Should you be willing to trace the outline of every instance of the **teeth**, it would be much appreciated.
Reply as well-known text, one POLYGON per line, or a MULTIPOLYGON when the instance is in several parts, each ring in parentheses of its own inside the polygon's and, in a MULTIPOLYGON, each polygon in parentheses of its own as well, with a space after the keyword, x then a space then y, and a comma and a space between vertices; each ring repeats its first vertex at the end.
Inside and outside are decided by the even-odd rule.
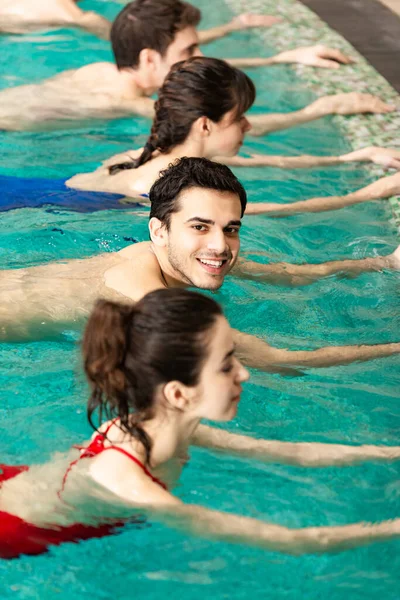
POLYGON ((199 259, 201 263, 208 265, 218 268, 222 266, 223 262, 224 261, 219 261, 203 259, 199 259))

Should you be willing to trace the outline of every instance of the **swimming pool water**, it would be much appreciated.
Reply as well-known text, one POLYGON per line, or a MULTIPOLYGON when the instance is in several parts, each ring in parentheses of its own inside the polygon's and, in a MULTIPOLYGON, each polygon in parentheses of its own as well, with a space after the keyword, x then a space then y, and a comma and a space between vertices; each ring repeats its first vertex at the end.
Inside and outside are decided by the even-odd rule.
MULTIPOLYGON (((349 599, 399 599, 400 542, 391 541, 337 555, 294 557, 195 538, 156 524, 142 530, 125 529, 119 536, 54 547, 47 555, 0 562, 0 598, 59 600, 159 598, 170 593, 191 600, 208 598, 349 599)), ((400 516, 400 466, 371 463, 349 468, 303 469, 214 455, 206 450, 194 450, 177 492, 184 500, 292 526, 342 524, 360 520, 376 521, 400 516)), ((227 426, 230 430, 268 438, 297 441, 399 444, 399 358, 393 358, 329 369, 309 370, 302 378, 286 378, 254 372, 240 405, 238 418, 227 426)), ((393 342, 399 330, 398 295, 400 279, 398 273, 371 273, 355 279, 330 278, 307 287, 292 289, 230 279, 217 294, 234 326, 263 336, 276 346, 311 349, 326 344, 393 342)), ((82 377, 77 342, 80 333, 70 329, 61 340, 0 345, 0 402, 1 462, 30 463, 46 460, 54 450, 65 450, 91 433, 85 422, 86 389, 82 377)), ((289 219, 247 218, 243 229, 242 250, 260 261, 319 262, 336 258, 362 257, 393 250, 399 239, 389 220, 390 211, 386 203, 371 203, 331 213, 293 217, 289 219)), ((47 209, 22 209, 0 214, 0 268, 15 268, 63 258, 83 257, 119 249, 135 240, 147 240, 147 211, 109 210, 85 215, 51 207, 47 209)), ((150 123, 134 118, 55 132, 37 133, 0 133, 0 173, 25 177, 62 177, 94 167, 98 161, 116 152, 144 143, 150 123)), ((111 59, 107 44, 81 32, 63 31, 37 35, 4 37, 0 42, 4 59, 0 87, 38 80, 91 61, 111 59)), ((346 165, 340 168, 288 171, 273 169, 237 169, 251 199, 280 201, 347 192, 370 182, 367 170, 346 165)), ((279 153, 299 152, 337 154, 348 147, 328 118, 309 125, 246 142, 245 151, 279 153)), ((255 110, 292 110, 314 99, 287 67, 250 71, 259 89, 255 110)), ((259 55, 268 52, 246 31, 208 46, 207 54, 221 56, 259 55)), ((198 0, 206 25, 227 20, 232 14, 223 6, 216 15, 206 0, 198 0)), ((112 1, 82 3, 112 18, 122 6, 112 1)))

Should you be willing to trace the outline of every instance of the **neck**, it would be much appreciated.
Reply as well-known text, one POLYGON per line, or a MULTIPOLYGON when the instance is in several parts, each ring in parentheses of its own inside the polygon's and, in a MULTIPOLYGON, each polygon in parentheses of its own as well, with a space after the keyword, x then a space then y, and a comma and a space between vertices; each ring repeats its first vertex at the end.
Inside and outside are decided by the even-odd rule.
POLYGON ((168 259, 168 253, 166 248, 156 246, 153 242, 151 247, 154 254, 157 260, 159 265, 162 278, 164 283, 167 288, 173 288, 180 287, 184 288, 188 286, 189 282, 184 281, 181 276, 171 265, 168 259))
POLYGON ((165 463, 179 454, 181 450, 186 448, 192 435, 199 423, 200 419, 189 416, 185 413, 180 412, 176 410, 166 410, 163 414, 143 423, 143 428, 150 437, 152 441, 151 462, 151 467, 154 468, 165 463))
POLYGON ((175 146, 167 153, 164 156, 168 157, 169 160, 174 159, 185 157, 198 158, 205 158, 212 159, 215 154, 215 151, 212 156, 208 151, 207 146, 202 139, 194 139, 189 136, 183 143, 175 146))
POLYGON ((151 75, 142 68, 139 67, 138 69, 128 68, 124 68, 119 71, 121 77, 122 77, 134 87, 136 91, 138 96, 151 96, 157 91, 159 86, 155 83, 151 75))

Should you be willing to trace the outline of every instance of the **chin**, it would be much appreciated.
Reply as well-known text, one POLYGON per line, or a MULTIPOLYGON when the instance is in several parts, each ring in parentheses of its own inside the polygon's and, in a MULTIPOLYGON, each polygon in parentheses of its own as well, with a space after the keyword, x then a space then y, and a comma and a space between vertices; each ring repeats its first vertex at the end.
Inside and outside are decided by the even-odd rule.
POLYGON ((196 288, 207 290, 213 291, 216 291, 222 287, 224 281, 223 277, 220 281, 220 279, 210 279, 206 281, 201 281, 193 282, 196 288))

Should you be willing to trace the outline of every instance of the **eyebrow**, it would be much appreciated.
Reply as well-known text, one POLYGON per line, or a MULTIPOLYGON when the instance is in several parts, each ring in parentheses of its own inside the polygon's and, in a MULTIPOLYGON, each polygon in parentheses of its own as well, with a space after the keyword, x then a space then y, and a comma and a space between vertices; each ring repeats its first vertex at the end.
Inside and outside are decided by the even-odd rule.
POLYGON ((225 356, 222 362, 224 363, 228 358, 232 357, 235 351, 235 347, 233 347, 232 350, 229 351, 225 356))
POLYGON ((194 43, 187 47, 186 50, 188 52, 190 52, 194 50, 199 46, 199 42, 195 42, 197 43, 194 43))
MULTIPOLYGON (((208 219, 196 216, 191 218, 186 221, 185 222, 185 223, 196 222, 211 225, 215 225, 215 221, 208 219)), ((231 226, 236 226, 241 227, 242 223, 241 224, 241 220, 230 220, 225 226, 224 224, 224 228, 231 226)))

